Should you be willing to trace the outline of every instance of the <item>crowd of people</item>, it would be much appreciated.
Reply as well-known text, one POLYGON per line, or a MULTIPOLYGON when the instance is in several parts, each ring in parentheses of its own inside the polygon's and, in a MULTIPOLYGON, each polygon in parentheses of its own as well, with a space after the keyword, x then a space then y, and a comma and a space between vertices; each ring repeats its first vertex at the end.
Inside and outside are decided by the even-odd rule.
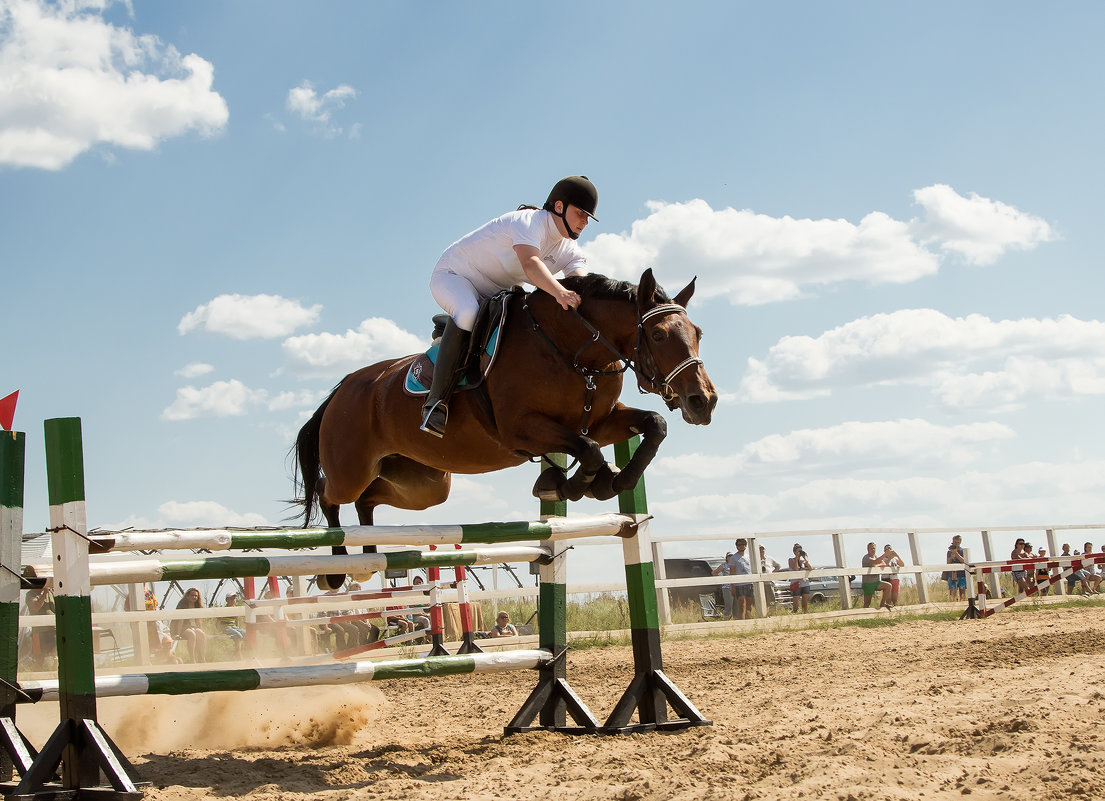
MULTIPOLYGON (((877 596, 880 608, 891 609, 898 605, 901 586, 898 570, 906 563, 888 543, 879 554, 877 543, 869 542, 860 561, 861 567, 867 569, 860 577, 860 591, 864 608, 870 608, 877 596), (880 567, 894 570, 883 572, 875 570, 880 567)), ((941 574, 941 580, 946 583, 949 601, 967 601, 967 571, 952 566, 966 566, 968 561, 962 535, 953 535, 946 554, 946 563, 950 567, 941 574)), ((744 620, 753 617, 754 581, 723 585, 723 609, 719 617, 728 620, 744 620)), ((1017 594, 1034 590, 1046 595, 1054 577, 1059 574, 1059 568, 1039 566, 1010 572, 1017 594)), ((765 546, 759 545, 759 573, 811 571, 815 569, 802 545, 796 542, 785 567, 767 554, 765 546)), ((1097 594, 1105 577, 1105 565, 1087 564, 1066 578, 1068 594, 1097 594)), ((739 537, 734 543, 735 550, 727 553, 723 562, 713 570, 713 575, 750 576, 753 572, 751 562, 747 555, 748 540, 739 537)), ((791 613, 808 612, 811 593, 811 580, 807 577, 791 578, 788 583, 791 613)), ((1036 550, 1023 538, 1017 538, 1010 560, 1047 559, 1046 548, 1036 550)), ((1071 551, 1070 544, 1064 544, 1060 556, 1065 558, 1094 553, 1092 542, 1086 542, 1081 550, 1071 551)))

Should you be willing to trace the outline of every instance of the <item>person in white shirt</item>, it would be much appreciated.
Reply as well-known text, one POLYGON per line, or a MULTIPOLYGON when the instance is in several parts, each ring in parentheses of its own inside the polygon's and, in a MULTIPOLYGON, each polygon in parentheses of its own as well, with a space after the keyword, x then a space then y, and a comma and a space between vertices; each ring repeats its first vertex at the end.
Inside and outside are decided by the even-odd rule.
POLYGON ((451 318, 442 335, 430 389, 423 407, 421 430, 439 437, 444 436, 448 415, 447 402, 468 349, 470 336, 481 301, 525 282, 545 291, 565 310, 578 308, 581 296, 562 285, 555 275, 586 274, 586 261, 576 241, 597 210, 598 192, 587 176, 569 176, 556 183, 542 209, 525 206, 494 219, 450 245, 440 258, 431 276, 430 287, 434 299, 451 318))

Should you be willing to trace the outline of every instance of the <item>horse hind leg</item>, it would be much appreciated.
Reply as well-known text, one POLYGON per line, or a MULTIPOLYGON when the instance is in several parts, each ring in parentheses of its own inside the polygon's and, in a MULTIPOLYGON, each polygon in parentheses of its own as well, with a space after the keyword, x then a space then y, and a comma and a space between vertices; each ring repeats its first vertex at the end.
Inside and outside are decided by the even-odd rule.
MULTIPOLYGON (((318 503, 329 528, 340 528, 340 505, 327 502, 325 498, 325 476, 319 479, 318 503)), ((342 573, 319 575, 315 577, 316 586, 322 591, 339 590, 344 584, 347 576, 342 573)), ((344 545, 332 546, 332 555, 348 555, 347 549, 344 545)))

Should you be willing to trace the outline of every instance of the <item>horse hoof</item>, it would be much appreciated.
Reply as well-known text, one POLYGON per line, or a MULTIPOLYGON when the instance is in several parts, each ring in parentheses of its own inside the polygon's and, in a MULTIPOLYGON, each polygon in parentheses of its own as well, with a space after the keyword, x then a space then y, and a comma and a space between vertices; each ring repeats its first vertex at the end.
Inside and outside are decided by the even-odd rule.
POLYGON ((618 492, 613 485, 615 480, 619 474, 619 470, 607 461, 600 469, 586 491, 586 496, 597 500, 604 501, 616 496, 618 492))
POLYGON ((320 575, 316 576, 316 585, 319 589, 324 591, 337 590, 341 589, 345 582, 346 575, 342 574, 330 574, 328 575, 320 575))
POLYGON ((532 495, 542 501, 549 502, 558 502, 564 499, 562 492, 562 486, 564 482, 563 472, 558 467, 550 467, 542 472, 533 486, 532 495))
POLYGON ((362 573, 353 573, 349 574, 349 578, 353 581, 359 583, 367 583, 376 573, 376 571, 369 571, 362 573))

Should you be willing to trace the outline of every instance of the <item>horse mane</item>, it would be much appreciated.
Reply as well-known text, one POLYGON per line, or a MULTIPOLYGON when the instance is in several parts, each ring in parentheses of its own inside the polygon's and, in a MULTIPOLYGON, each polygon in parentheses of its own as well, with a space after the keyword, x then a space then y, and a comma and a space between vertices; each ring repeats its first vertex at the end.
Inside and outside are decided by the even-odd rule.
MULTIPOLYGON (((561 284, 567 288, 580 294, 584 299, 589 298, 600 300, 609 300, 624 301, 636 304, 637 300, 637 285, 628 282, 610 278, 597 273, 574 275, 559 279, 561 284)), ((659 303, 671 302, 665 292, 658 286, 656 298, 659 303)))

